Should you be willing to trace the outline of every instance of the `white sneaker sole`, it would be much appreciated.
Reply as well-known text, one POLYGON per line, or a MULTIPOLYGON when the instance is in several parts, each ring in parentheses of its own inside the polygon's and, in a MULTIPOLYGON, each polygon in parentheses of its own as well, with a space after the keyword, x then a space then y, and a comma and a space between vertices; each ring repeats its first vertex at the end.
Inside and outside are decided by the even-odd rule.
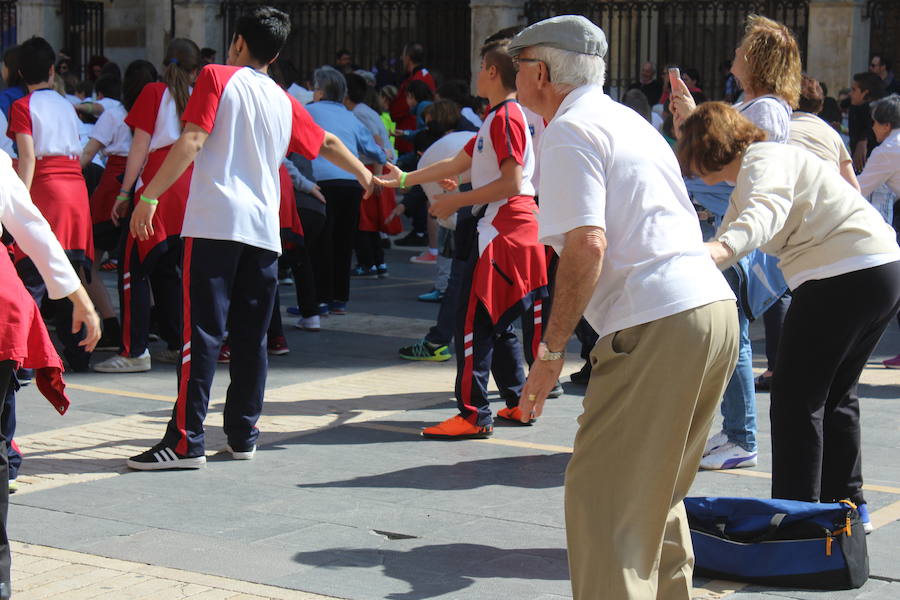
POLYGON ((113 366, 105 366, 101 363, 93 367, 94 372, 107 373, 128 373, 147 372, 152 370, 152 365, 132 365, 123 367, 113 366))
POLYGON ((126 464, 130 469, 145 471, 165 470, 188 469, 198 469, 206 466, 206 456, 201 457, 181 458, 174 461, 148 463, 138 462, 127 459, 126 464))
POLYGON ((754 457, 741 460, 731 459, 720 465, 712 465, 704 466, 701 461, 700 468, 702 470, 727 470, 741 468, 748 468, 757 466, 758 461, 756 457, 754 457))
POLYGON ((234 460, 250 460, 254 457, 256 450, 256 445, 250 451, 242 452, 238 452, 233 450, 230 445, 226 445, 225 452, 229 453, 234 460))

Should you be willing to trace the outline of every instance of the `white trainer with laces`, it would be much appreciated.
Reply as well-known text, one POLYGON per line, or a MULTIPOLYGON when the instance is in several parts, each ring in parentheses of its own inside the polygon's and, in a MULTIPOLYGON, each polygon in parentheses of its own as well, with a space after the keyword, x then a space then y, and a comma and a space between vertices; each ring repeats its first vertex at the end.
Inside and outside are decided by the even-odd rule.
POLYGON ((720 431, 708 439, 703 454, 704 457, 708 455, 715 450, 728 443, 728 437, 724 431, 720 431))
POLYGON ((126 373, 145 372, 151 370, 151 359, 149 351, 145 350, 140 356, 134 358, 120 355, 114 356, 92 367, 94 371, 104 373, 126 373))
POLYGON ((301 330, 315 332, 320 331, 321 327, 320 315, 315 315, 311 317, 302 317, 295 323, 295 327, 301 330))
POLYGON ((700 468, 704 470, 723 470, 739 468, 752 467, 757 465, 757 453, 747 451, 734 443, 728 442, 727 443, 715 449, 709 454, 701 459, 700 468))

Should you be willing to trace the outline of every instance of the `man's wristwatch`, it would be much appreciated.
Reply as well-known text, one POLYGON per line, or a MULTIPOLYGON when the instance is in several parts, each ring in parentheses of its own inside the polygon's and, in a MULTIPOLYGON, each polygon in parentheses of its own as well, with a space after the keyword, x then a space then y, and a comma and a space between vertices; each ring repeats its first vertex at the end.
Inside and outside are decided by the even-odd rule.
POLYGON ((563 359, 565 355, 565 351, 554 352, 550 351, 546 343, 542 342, 539 344, 538 355, 539 360, 544 361, 554 361, 563 359))

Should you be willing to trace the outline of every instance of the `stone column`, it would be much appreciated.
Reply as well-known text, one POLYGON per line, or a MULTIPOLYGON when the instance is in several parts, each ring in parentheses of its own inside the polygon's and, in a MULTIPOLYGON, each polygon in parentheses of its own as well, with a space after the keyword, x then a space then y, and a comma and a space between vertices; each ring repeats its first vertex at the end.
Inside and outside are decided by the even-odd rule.
POLYGON ((870 24, 868 19, 864 19, 865 0, 810 0, 810 6, 806 71, 813 77, 827 84, 829 95, 835 97, 841 88, 849 87, 853 73, 868 70, 868 59, 870 24))
POLYGON ((17 0, 17 42, 21 43, 33 36, 44 37, 57 51, 63 44, 63 30, 61 0, 17 0))
POLYGON ((526 0, 471 0, 471 61, 472 85, 474 91, 474 82, 480 69, 480 49, 485 39, 497 31, 512 26, 525 24, 524 5, 526 0))
POLYGON ((146 59, 158 67, 162 63, 168 42, 173 38, 172 25, 172 0, 145 0, 144 12, 146 59))
POLYGON ((218 52, 217 62, 223 62, 223 19, 221 13, 221 0, 172 0, 175 5, 175 26, 174 37, 192 39, 200 48, 207 47, 215 48, 218 52))

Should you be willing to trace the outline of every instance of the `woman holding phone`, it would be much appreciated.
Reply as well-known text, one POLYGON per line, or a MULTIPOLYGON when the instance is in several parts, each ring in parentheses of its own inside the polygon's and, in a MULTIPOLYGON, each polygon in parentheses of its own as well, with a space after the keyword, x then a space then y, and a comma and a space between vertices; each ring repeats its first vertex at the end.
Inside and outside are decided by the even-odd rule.
MULTIPOLYGON (((749 335, 749 318, 765 313, 766 350, 770 368, 774 367, 781 325, 788 306, 787 285, 775 261, 758 251, 744 259, 741 265, 742 273, 726 269, 725 274, 735 288, 746 285, 749 298, 753 298, 750 315, 739 304, 739 320, 741 327, 741 349, 737 367, 725 393, 722 405, 723 429, 709 439, 701 464, 703 469, 724 469, 755 466, 757 459, 755 389, 752 370, 752 351, 749 335), (752 274, 761 270, 764 274, 764 280, 752 274)), ((801 66, 799 47, 791 31, 784 25, 763 17, 752 15, 747 18, 746 32, 735 52, 732 71, 744 91, 743 99, 733 107, 766 134, 768 142, 788 143, 792 107, 797 106, 800 94, 801 66)), ((670 72, 672 95, 670 107, 674 117, 676 136, 687 117, 697 109, 687 84, 670 72)), ((723 206, 727 204, 729 187, 721 198, 723 206)), ((739 297, 744 297, 741 289, 734 289, 739 297)), ((770 371, 762 377, 772 377, 770 371)))

